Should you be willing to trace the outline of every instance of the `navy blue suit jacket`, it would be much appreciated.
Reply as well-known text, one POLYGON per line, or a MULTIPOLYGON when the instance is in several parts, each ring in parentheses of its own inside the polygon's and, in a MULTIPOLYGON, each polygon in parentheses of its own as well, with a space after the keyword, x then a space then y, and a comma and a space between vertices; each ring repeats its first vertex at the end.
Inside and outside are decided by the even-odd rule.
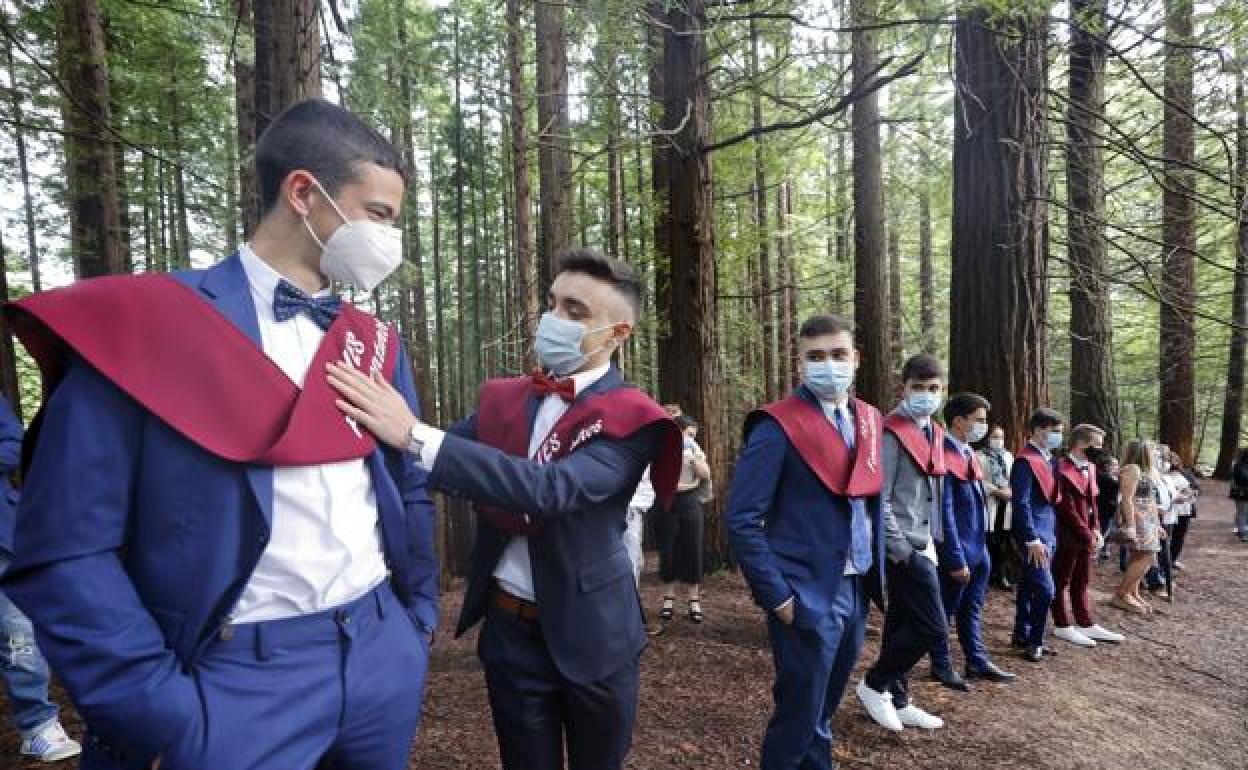
MULTIPOLYGON (((964 481, 949 473, 944 478, 945 491, 942 500, 943 514, 945 525, 943 541, 937 544, 938 557, 941 567, 950 572, 982 564, 988 555, 986 543, 986 501, 982 484, 978 481, 964 481)), ((945 441, 947 447, 954 451, 960 450, 947 435, 945 441)))
POLYGON ((0 396, 0 559, 12 551, 12 544, 18 498, 18 494, 11 481, 11 476, 18 470, 20 463, 23 427, 21 422, 6 399, 0 396))
POLYGON ((1053 506, 1045 497, 1028 462, 1024 460, 1021 451, 1012 466, 1010 477, 1011 497, 1013 506, 1012 533, 1015 540, 1021 545, 1038 540, 1045 544, 1051 551, 1056 548, 1056 512, 1053 506))
MULTIPOLYGON (((795 624, 811 628, 833 607, 851 543, 851 511, 847 500, 829 491, 795 450, 777 421, 764 415, 750 432, 737 463, 725 516, 728 533, 738 560, 757 603, 769 612, 795 595, 795 624)), ((868 499, 867 509, 872 525, 874 567, 868 589, 878 602, 882 602, 884 551, 883 528, 877 496, 868 499)), ((818 407, 817 399, 803 386, 798 393, 818 407)))
MULTIPOLYGON (((2 589, 34 620, 41 649, 63 681, 93 735, 84 753, 83 767, 145 767, 202 714, 192 670, 198 657, 223 625, 269 540, 273 500, 273 467, 235 464, 216 457, 181 436, 88 365, 76 360, 50 397, 19 508, 14 561, 2 589)), ((377 450, 366 460, 375 491, 385 555, 396 593, 421 631, 431 631, 437 618, 437 564, 433 539, 434 510, 425 488, 425 474, 401 452, 377 450)), ((242 264, 235 256, 207 270, 177 275, 260 346, 258 321, 242 264)), ((393 381, 415 411, 418 406, 409 364, 402 355, 393 381)))
MULTIPOLYGON (((535 591, 544 639, 559 673, 575 683, 597 682, 637 659, 645 643, 640 602, 630 560, 621 538, 626 528, 627 507, 646 467, 652 462, 660 445, 659 426, 650 426, 623 440, 598 436, 571 453, 546 464, 508 454, 477 441, 475 414, 449 429, 429 477, 429 484, 453 495, 465 497, 541 520, 542 532, 527 538, 535 591)), ((487 608, 492 575, 511 537, 482 519, 479 527, 457 633, 462 634, 482 619, 487 608)), ((625 386, 621 373, 613 366, 603 377, 576 396, 578 400, 625 386)), ((535 398, 529 402, 527 431, 530 435, 539 401, 535 398)))

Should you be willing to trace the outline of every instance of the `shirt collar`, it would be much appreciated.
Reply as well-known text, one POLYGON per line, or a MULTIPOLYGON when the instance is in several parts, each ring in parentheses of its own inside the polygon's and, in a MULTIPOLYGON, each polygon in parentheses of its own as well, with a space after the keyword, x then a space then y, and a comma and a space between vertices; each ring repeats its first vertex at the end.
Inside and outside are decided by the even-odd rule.
MULTIPOLYGON (((249 283, 258 300, 267 305, 273 305, 277 284, 286 278, 256 254, 249 244, 242 244, 238 251, 241 262, 249 283)), ((311 296, 328 296, 329 289, 313 293, 311 296)))
POLYGON ((1046 447, 1042 447, 1033 440, 1029 440, 1027 443, 1041 453, 1041 455, 1047 459, 1051 459, 1051 453, 1046 447))
POLYGON ((848 396, 841 404, 833 401, 823 399, 819 399, 820 406, 826 418, 831 419, 835 417, 838 410, 842 411, 847 417, 851 416, 849 408, 848 396))
POLYGON ((946 431, 945 435, 949 438, 958 450, 964 455, 971 453, 973 450, 969 444, 959 439, 950 431, 946 431))
POLYGON ((609 362, 599 367, 574 374, 571 377, 574 383, 575 389, 575 394, 578 396, 586 389, 593 385, 606 375, 610 368, 611 364, 609 362))

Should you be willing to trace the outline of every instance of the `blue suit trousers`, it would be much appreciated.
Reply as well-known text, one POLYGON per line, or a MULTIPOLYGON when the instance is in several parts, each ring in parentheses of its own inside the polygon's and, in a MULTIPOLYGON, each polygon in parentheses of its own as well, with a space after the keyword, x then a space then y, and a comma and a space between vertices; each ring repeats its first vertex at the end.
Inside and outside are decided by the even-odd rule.
MULTIPOLYGON (((970 566, 970 579, 966 584, 955 580, 946 572, 941 573, 942 599, 946 613, 956 625, 960 643, 968 669, 984 670, 990 661, 983 640, 981 619, 991 572, 991 560, 986 556, 978 563, 970 566)), ((952 668, 952 663, 949 644, 947 636, 938 641, 931 651, 932 665, 937 668, 952 668)))
POLYGON ((405 770, 417 727, 429 646, 386 583, 371 593, 337 609, 283 620, 227 626, 192 671, 202 704, 202 719, 188 726, 161 758, 161 770, 202 770, 213 767, 234 770, 293 770, 298 769, 405 770))
POLYGON ((773 689, 775 709, 763 739, 761 770, 828 770, 832 768, 832 718, 841 700, 863 644, 868 605, 861 576, 842 578, 831 610, 811 629, 784 624, 770 612, 768 622, 776 674, 773 689))

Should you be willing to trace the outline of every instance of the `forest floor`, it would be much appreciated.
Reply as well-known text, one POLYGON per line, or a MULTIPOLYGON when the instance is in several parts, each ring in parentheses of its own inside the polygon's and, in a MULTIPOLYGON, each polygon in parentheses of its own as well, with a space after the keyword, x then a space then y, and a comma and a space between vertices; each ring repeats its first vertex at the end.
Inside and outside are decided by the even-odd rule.
MULTIPOLYGON (((1127 642, 1086 651, 1054 639, 1059 655, 1036 666, 1007 647, 1014 608, 1010 595, 993 590, 986 610, 986 641, 995 662, 1022 675, 1011 685, 977 684, 970 694, 954 693, 926 680, 927 663, 920 663, 914 688, 916 703, 946 719, 947 728, 927 734, 913 729, 894 736, 871 723, 850 690, 835 718, 836 756, 842 768, 1213 768, 1232 770, 1248 769, 1248 550, 1231 535, 1232 508, 1223 484, 1207 481, 1198 519, 1193 523, 1174 604, 1156 602, 1153 618, 1130 617, 1105 605, 1118 574, 1116 564, 1099 565, 1094 594, 1102 624, 1125 632, 1127 642)), ((771 707, 771 661, 764 624, 738 573, 722 573, 707 580, 703 604, 707 622, 697 627, 680 614, 643 654, 641 704, 629 769, 707 769, 757 767, 760 741, 771 707)), ((410 766, 415 770, 482 770, 500 767, 473 632, 457 641, 442 633, 434 648, 423 721, 410 766)), ((46 766, 17 759, 18 737, 7 725, 0 727, 0 769, 31 770, 46 766)), ((651 566, 642 586, 647 609, 653 616, 660 590, 651 566)), ((451 628, 460 603, 456 592, 444 600, 442 628, 451 628)), ((878 649, 878 632, 870 631, 854 683, 878 649)), ((81 736, 82 726, 69 709, 65 722, 72 734, 81 736)), ((870 623, 877 630, 881 620, 874 609, 870 623)))

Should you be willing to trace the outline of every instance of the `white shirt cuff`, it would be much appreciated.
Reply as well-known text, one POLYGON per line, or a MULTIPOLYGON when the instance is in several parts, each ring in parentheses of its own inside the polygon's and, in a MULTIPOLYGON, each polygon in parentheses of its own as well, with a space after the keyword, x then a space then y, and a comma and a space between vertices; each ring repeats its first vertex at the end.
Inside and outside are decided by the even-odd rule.
POLYGON ((441 430, 426 424, 417 422, 409 439, 408 450, 416 455, 417 464, 428 473, 432 470, 446 434, 441 430))
POLYGON ((785 601, 773 609, 773 612, 778 612, 786 608, 791 606, 795 601, 795 597, 791 596, 785 601))
POLYGON ((1043 545, 1043 541, 1039 539, 1034 539, 1036 540, 1029 541, 1025 544, 1029 547, 1035 545, 1043 545))

